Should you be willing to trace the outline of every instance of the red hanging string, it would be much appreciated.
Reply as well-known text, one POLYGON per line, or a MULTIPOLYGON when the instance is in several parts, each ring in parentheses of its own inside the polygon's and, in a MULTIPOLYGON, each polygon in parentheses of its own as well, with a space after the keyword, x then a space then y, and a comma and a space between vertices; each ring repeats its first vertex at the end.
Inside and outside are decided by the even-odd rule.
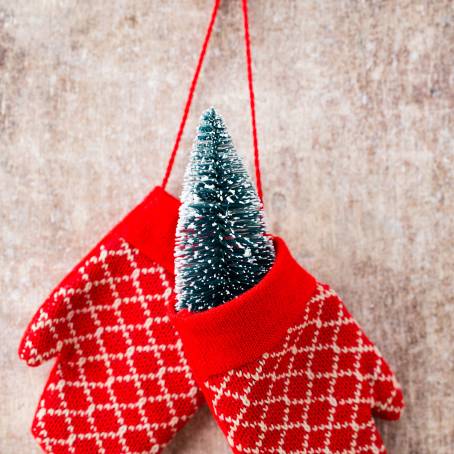
POLYGON ((215 0, 209 24, 198 60, 197 66, 192 80, 187 100, 186 101, 184 111, 171 155, 167 167, 165 175, 162 182, 162 188, 165 189, 173 167, 176 156, 185 126, 194 94, 205 56, 214 25, 221 0, 215 0))
MULTIPOLYGON (((187 100, 186 101, 184 111, 171 155, 168 162, 165 175, 162 182, 162 189, 166 187, 171 173, 190 109, 197 84, 214 25, 221 0, 215 0, 209 24, 198 60, 197 66, 192 80, 187 100)), ((248 8, 248 4, 247 0, 242 0, 242 6, 244 22, 244 36, 246 55, 247 71, 252 127, 254 154, 254 162, 257 191, 260 200, 263 205, 263 193, 262 188, 259 155, 256 120, 255 101, 253 83, 251 47, 249 29, 248 8)))
POLYGON ((257 132, 255 106, 255 102, 253 82, 251 46, 249 30, 248 9, 248 0, 242 0, 242 4, 244 23, 244 34, 246 53, 247 70, 250 105, 253 138, 254 154, 254 164, 255 168, 257 192, 260 199, 263 205, 263 195, 261 178, 257 132))

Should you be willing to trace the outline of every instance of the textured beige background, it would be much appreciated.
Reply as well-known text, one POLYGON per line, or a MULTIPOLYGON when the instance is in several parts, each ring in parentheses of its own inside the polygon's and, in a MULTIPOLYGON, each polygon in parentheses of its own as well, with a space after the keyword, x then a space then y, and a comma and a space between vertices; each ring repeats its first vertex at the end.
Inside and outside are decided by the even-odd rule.
MULTIPOLYGON (((400 423, 379 423, 390 454, 450 454, 454 452, 454 335, 454 295, 453 98, 453 8, 450 0, 274 0, 251 0, 252 37, 254 46, 257 104, 267 213, 271 230, 285 237, 303 264, 324 280, 329 281, 345 298, 348 306, 393 365, 403 385, 408 407, 400 423)), ((1 318, 0 323, 0 454, 39 452, 28 431, 38 397, 51 364, 31 370, 17 361, 16 348, 26 323, 48 292, 94 242, 162 178, 166 158, 171 148, 211 5, 210 0, 93 0, 0 0, 0 247, 1 318)), ((170 189, 175 195, 180 192, 181 178, 200 111, 213 104, 223 113, 238 148, 251 165, 251 146, 239 0, 224 1, 170 189)), ((205 409, 177 438, 167 453, 228 453, 228 448, 205 409)))

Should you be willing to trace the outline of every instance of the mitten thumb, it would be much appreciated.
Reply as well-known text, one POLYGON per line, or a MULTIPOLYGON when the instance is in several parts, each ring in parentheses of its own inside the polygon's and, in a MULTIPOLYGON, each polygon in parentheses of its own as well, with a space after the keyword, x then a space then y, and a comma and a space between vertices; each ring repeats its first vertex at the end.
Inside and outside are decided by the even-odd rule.
POLYGON ((49 296, 38 310, 29 324, 24 334, 19 347, 19 357, 23 360, 30 366, 37 366, 59 354, 65 345, 70 344, 72 338, 71 331, 68 325, 68 321, 71 317, 71 301, 76 295, 80 295, 84 283, 77 272, 72 271, 56 289, 49 296))
POLYGON ((377 350, 378 360, 373 374, 372 389, 373 398, 372 405, 373 414, 381 418, 389 420, 398 420, 404 407, 403 396, 400 386, 397 381, 396 377, 394 373, 377 350))

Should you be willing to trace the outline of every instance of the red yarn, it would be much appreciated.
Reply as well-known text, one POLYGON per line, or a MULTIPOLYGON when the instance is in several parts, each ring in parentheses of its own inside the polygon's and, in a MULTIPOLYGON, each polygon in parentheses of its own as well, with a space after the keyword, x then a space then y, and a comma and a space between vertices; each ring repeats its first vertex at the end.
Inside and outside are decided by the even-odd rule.
POLYGON ((221 0, 215 0, 215 3, 212 12, 209 24, 198 60, 197 66, 192 80, 188 96, 186 102, 182 119, 181 120, 174 146, 169 160, 164 178, 161 185, 163 189, 165 189, 172 170, 181 139, 187 119, 198 80, 212 32, 221 0))
POLYGON ((249 29, 248 10, 248 4, 247 0, 242 0, 242 4, 244 23, 244 34, 246 55, 248 82, 251 116, 253 138, 254 154, 254 161, 256 177, 257 193, 263 205, 263 197, 260 168, 256 121, 255 106, 255 101, 253 84, 252 65, 252 59, 249 29))
MULTIPOLYGON (((165 189, 172 170, 187 119, 190 109, 200 73, 214 25, 221 0, 216 0, 212 12, 211 17, 200 54, 189 92, 173 149, 171 153, 162 184, 162 188, 165 189)), ((242 6, 244 22, 244 36, 246 55, 247 74, 250 104, 254 154, 254 161, 257 190, 258 195, 263 205, 263 196, 259 158, 259 153, 257 133, 255 106, 255 101, 253 84, 251 48, 249 31, 248 8, 247 0, 242 0, 242 6)))

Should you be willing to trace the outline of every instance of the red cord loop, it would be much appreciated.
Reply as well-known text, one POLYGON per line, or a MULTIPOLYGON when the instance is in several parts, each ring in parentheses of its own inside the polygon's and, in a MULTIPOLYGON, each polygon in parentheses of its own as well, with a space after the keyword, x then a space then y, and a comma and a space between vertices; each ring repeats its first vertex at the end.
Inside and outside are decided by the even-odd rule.
MULTIPOLYGON (((170 156, 162 183, 162 187, 165 189, 171 173, 187 119, 204 60, 207 49, 219 8, 221 0, 215 0, 209 24, 199 56, 197 65, 190 87, 189 93, 186 101, 182 118, 179 127, 173 149, 170 156)), ((242 5, 244 24, 244 35, 246 55, 246 61, 249 93, 254 153, 254 161, 257 191, 259 197, 263 205, 263 197, 259 157, 256 120, 254 91, 253 84, 251 47, 249 30, 248 9, 248 5, 247 0, 242 0, 242 5)))
POLYGON ((244 34, 246 54, 247 72, 250 103, 251 117, 253 139, 254 153, 254 164, 255 168, 257 192, 260 200, 263 205, 263 196, 261 178, 257 132, 255 106, 255 100, 253 83, 252 64, 252 60, 250 38, 249 30, 248 9, 248 0, 242 0, 244 24, 244 34))
POLYGON ((192 80, 188 96, 185 105, 183 116, 181 120, 179 128, 172 152, 168 163, 165 175, 162 182, 162 188, 165 189, 173 167, 175 159, 181 139, 187 119, 194 94, 207 49, 221 0, 215 0, 209 24, 198 60, 197 66, 192 80))

